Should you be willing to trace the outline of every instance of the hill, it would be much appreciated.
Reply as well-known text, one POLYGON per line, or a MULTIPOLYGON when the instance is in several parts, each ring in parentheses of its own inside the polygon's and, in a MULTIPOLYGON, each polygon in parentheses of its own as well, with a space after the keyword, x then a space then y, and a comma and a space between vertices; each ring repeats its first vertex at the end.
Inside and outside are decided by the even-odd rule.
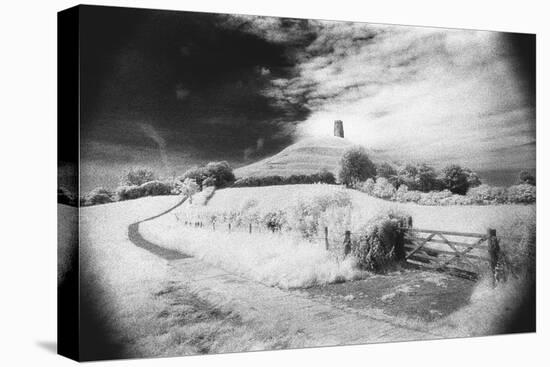
POLYGON ((289 146, 277 154, 254 163, 243 167, 237 168, 234 172, 237 178, 254 176, 259 177, 275 175, 286 177, 295 174, 313 174, 325 169, 337 175, 340 159, 346 150, 354 145, 347 139, 331 136, 323 137, 307 138, 289 146))

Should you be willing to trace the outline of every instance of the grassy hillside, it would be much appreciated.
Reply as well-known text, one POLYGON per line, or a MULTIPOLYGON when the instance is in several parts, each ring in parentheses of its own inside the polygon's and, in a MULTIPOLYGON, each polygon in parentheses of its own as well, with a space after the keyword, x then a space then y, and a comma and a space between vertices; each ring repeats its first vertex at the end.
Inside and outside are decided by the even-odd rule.
POLYGON ((325 169, 337 174, 340 160, 346 149, 354 145, 346 139, 329 136, 330 137, 311 138, 305 139, 286 148, 279 153, 273 156, 247 166, 241 167, 235 170, 235 175, 239 178, 253 176, 260 177, 273 175, 277 175, 285 177, 295 174, 313 174, 325 169))
POLYGON ((424 206, 412 203, 399 203, 382 200, 357 191, 334 185, 287 185, 282 186, 239 188, 234 188, 218 190, 209 202, 208 207, 223 209, 240 209, 248 200, 254 200, 258 202, 258 208, 265 209, 283 209, 294 204, 299 201, 308 199, 324 193, 341 190, 349 194, 352 200, 353 211, 360 213, 365 220, 389 211, 390 210, 402 212, 412 216, 416 227, 452 231, 479 232, 484 233, 488 227, 496 228, 498 233, 510 235, 515 223, 534 216, 535 210, 535 205, 458 206, 424 206))

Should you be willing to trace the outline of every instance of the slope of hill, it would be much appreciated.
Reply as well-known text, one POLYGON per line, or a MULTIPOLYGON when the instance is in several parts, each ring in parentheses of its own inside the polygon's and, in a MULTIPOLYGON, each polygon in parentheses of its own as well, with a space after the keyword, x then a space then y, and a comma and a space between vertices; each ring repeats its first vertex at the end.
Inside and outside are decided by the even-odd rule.
POLYGON ((235 169, 235 174, 237 178, 254 176, 259 177, 277 175, 285 177, 295 174, 313 174, 325 169, 336 174, 338 171, 340 160, 345 151, 354 145, 349 140, 332 136, 323 137, 308 138, 291 145, 275 155, 249 165, 235 169))

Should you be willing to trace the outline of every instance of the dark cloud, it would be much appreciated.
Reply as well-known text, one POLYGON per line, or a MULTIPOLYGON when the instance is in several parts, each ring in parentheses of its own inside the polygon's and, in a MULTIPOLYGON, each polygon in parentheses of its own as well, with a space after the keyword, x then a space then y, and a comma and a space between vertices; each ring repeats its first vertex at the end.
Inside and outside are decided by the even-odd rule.
MULTIPOLYGON (((204 151, 204 160, 215 156, 219 159, 227 159, 238 164, 242 161, 245 149, 256 146, 258 139, 262 139, 262 152, 268 153, 277 151, 292 142, 296 123, 307 118, 309 112, 300 99, 277 100, 263 93, 273 78, 291 78, 295 72, 296 59, 291 49, 295 47, 305 47, 311 39, 307 21, 278 20, 275 28, 281 31, 279 36, 267 37, 270 31, 267 27, 262 34, 252 33, 250 21, 225 15, 100 7, 83 7, 81 19, 81 133, 84 140, 124 147, 155 147, 159 142, 150 136, 161 137, 168 152, 204 151)), ((123 152, 109 158, 118 164, 126 159, 123 152)))

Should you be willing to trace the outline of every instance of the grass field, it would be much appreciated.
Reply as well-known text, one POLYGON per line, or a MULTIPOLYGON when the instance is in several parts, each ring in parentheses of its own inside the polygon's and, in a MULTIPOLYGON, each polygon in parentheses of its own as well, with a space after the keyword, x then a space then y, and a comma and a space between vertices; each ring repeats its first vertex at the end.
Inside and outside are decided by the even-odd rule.
POLYGON ((278 348, 279 344, 284 346, 291 337, 280 330, 261 330, 255 325, 244 321, 221 303, 214 305, 202 299, 184 281, 176 281, 168 262, 132 244, 127 237, 128 224, 161 212, 178 202, 180 197, 169 196, 165 197, 151 197, 128 201, 82 208, 81 213, 80 262, 81 302, 88 312, 82 319, 82 333, 93 339, 82 340, 84 357, 105 358, 169 356, 278 348))
POLYGON ((500 235, 521 235, 522 222, 534 220, 534 206, 511 205, 489 206, 463 206, 443 207, 425 206, 409 203, 394 203, 371 197, 363 193, 333 185, 289 185, 281 186, 250 188, 234 188, 217 190, 206 206, 199 193, 191 206, 188 202, 168 215, 142 224, 141 231, 144 237, 151 241, 193 255, 213 264, 264 283, 281 287, 304 287, 360 278, 366 276, 354 268, 352 260, 342 261, 341 257, 325 250, 325 243, 321 233, 306 240, 293 230, 280 233, 272 233, 255 225, 252 235, 248 233, 248 224, 239 226, 234 222, 230 231, 227 223, 219 221, 215 224, 203 223, 203 228, 185 226, 183 219, 190 214, 213 213, 232 222, 231 215, 225 214, 234 211, 247 211, 252 201, 254 210, 260 216, 271 211, 293 212, 295 203, 307 203, 338 193, 351 199, 351 206, 335 209, 319 219, 329 227, 330 246, 341 246, 344 231, 349 228, 355 233, 372 218, 386 214, 390 211, 404 213, 412 216, 416 227, 441 230, 485 233, 488 227, 495 228, 500 235))

